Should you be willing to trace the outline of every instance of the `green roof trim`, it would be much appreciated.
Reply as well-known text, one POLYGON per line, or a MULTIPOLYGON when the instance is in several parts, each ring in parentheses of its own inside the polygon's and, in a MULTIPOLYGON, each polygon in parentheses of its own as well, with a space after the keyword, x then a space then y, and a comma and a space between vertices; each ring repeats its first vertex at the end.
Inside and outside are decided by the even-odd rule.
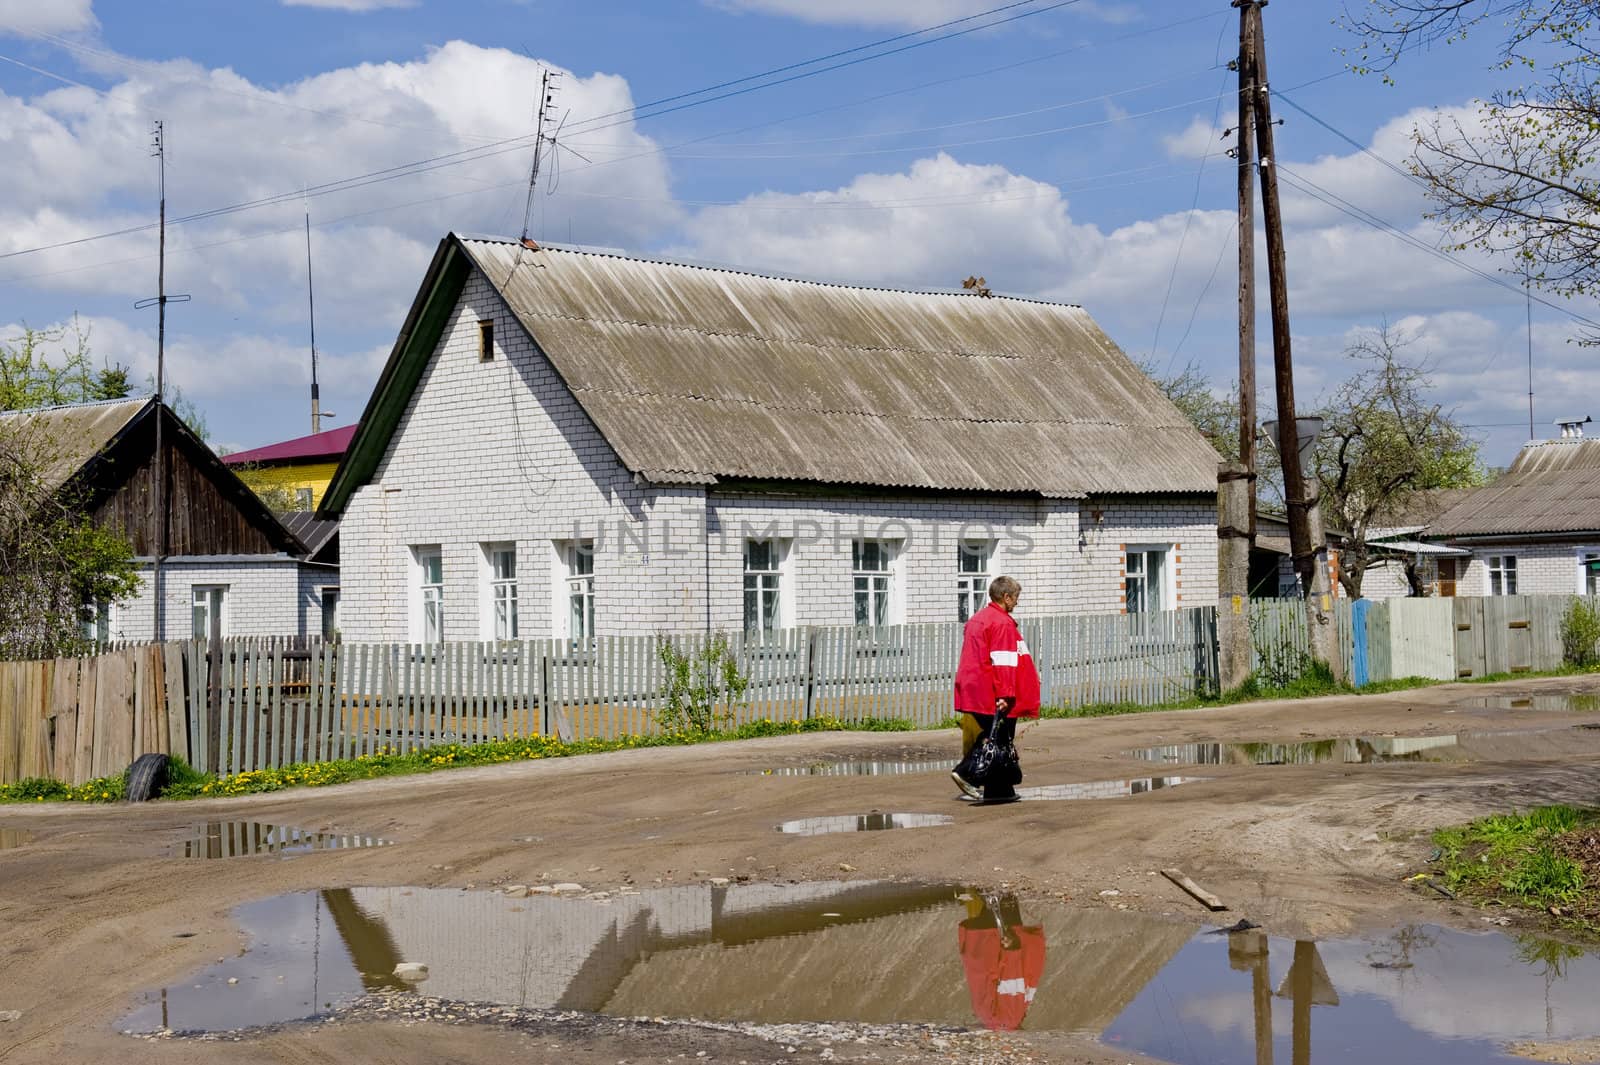
POLYGON ((321 518, 339 517, 355 492, 372 479, 405 410, 453 312, 472 266, 453 234, 442 239, 390 355, 364 411, 356 433, 338 467, 316 515, 321 518))

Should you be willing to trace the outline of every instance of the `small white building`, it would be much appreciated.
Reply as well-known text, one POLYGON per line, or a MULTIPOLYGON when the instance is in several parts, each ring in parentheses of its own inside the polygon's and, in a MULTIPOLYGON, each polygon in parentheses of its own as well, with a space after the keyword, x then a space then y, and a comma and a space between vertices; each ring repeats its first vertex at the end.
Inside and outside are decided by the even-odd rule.
POLYGON ((1080 308, 1001 296, 909 292, 818 283, 452 234, 442 241, 319 514, 341 519, 344 639, 416 642, 956 621, 985 601, 988 580, 1003 572, 1022 580, 1024 613, 1149 611, 1216 602, 1215 451, 1080 308))
POLYGON ((1600 438, 1584 438, 1581 421, 1561 421, 1562 438, 1526 443, 1506 474, 1462 499, 1428 526, 1426 539, 1468 553, 1453 563, 1440 562, 1440 584, 1452 577, 1454 587, 1443 593, 1467 596, 1600 594, 1600 438))

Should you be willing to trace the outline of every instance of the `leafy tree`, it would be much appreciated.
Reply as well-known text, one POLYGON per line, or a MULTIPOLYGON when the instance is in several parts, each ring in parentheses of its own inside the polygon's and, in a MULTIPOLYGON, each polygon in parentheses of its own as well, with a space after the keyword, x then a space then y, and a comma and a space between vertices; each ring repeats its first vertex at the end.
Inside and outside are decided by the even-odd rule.
POLYGON ((1153 358, 1139 362, 1139 367, 1192 423, 1225 460, 1236 460, 1239 454, 1238 435, 1239 408, 1237 384, 1227 396, 1218 394, 1210 380, 1195 362, 1191 362, 1175 375, 1168 376, 1153 358))
POLYGON ((52 465, 53 445, 21 419, 0 420, 0 659, 73 655, 85 650, 89 642, 83 630, 85 604, 124 600, 140 586, 130 544, 93 524, 83 513, 73 493, 52 487, 42 473, 52 465))
POLYGON ((1414 340, 1385 325, 1352 345, 1346 353, 1356 368, 1320 407, 1325 423, 1316 448, 1313 469, 1319 482, 1325 522, 1350 534, 1341 554, 1340 580, 1351 598, 1359 597, 1365 571, 1372 559, 1365 539, 1370 528, 1396 521, 1423 493, 1438 489, 1473 487, 1485 482, 1478 444, 1449 412, 1429 397, 1429 366, 1405 362, 1404 351, 1414 340))
POLYGON ((127 366, 108 363, 95 370, 89 347, 90 331, 75 314, 71 325, 41 331, 24 325, 22 335, 0 342, 0 410, 13 410, 95 400, 123 398, 131 394, 127 366), (59 349, 56 355, 50 355, 51 349, 59 349))
MULTIPOLYGON (((1435 207, 1430 213, 1458 239, 1456 245, 1509 255, 1532 285, 1561 296, 1600 294, 1600 125, 1600 6, 1592 0, 1368 0, 1360 13, 1346 12, 1345 24, 1362 38, 1357 70, 1382 70, 1387 78, 1404 51, 1420 46, 1458 41, 1478 31, 1500 34, 1497 69, 1523 72, 1528 84, 1502 89, 1478 102, 1478 129, 1470 130, 1454 119, 1437 118, 1416 129, 1412 169, 1425 183, 1435 207)), ((1600 344, 1600 335, 1588 334, 1582 342, 1600 344)))
MULTIPOLYGON (((1358 597, 1372 554, 1364 539, 1369 528, 1395 522, 1424 493, 1435 489, 1473 487, 1486 482, 1477 444, 1451 414, 1429 398, 1429 366, 1406 362, 1403 351, 1414 341, 1385 325, 1347 350, 1354 372, 1310 410, 1325 420, 1308 474, 1318 479, 1325 525, 1349 534, 1341 553, 1340 582, 1352 597, 1358 597)), ((1142 367, 1225 457, 1237 457, 1237 392, 1225 400, 1192 363, 1175 377, 1160 377, 1151 364, 1142 367)), ((1275 444, 1261 436, 1256 452, 1258 498, 1282 507, 1285 498, 1275 444)))

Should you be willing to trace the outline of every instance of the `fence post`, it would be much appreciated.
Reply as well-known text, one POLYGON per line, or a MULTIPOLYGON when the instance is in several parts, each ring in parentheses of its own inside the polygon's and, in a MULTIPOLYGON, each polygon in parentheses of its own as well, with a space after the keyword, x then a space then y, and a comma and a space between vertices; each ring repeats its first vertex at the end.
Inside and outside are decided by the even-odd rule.
POLYGON ((804 660, 802 669, 803 719, 810 720, 815 716, 816 694, 816 671, 818 632, 816 626, 806 626, 804 660))
POLYGON ((551 737, 554 726, 554 719, 551 707, 551 641, 541 641, 537 674, 537 684, 540 718, 540 736, 551 737))

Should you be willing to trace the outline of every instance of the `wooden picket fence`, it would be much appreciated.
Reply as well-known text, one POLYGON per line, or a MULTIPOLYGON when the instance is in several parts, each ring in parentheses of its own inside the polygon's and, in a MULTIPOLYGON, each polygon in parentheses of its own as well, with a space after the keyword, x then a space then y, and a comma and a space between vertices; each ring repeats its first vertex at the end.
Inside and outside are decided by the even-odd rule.
MULTIPOLYGON (((38 775, 75 783, 120 772, 139 754, 152 751, 180 755, 198 768, 220 774, 540 734, 575 740, 655 733, 669 675, 662 640, 692 659, 719 638, 749 687, 717 708, 722 722, 736 726, 759 720, 904 718, 925 726, 947 719, 963 627, 950 623, 884 628, 808 627, 761 636, 655 636, 424 645, 327 643, 303 639, 248 639, 135 646, 79 659, 0 663, 0 784, 38 775)), ((1335 617, 1347 669, 1367 682, 1417 674, 1443 679, 1556 668, 1562 660, 1560 622, 1571 596, 1335 603, 1335 617)), ((1216 690, 1216 616, 1210 607, 1149 614, 1023 618, 1023 632, 1039 670, 1044 702, 1056 706, 1114 703, 1160 705, 1216 690)), ((1256 600, 1250 604, 1255 662, 1299 660, 1308 652, 1305 607, 1299 600, 1256 600)))
MULTIPOLYGON (((668 677, 661 636, 424 645, 347 644, 261 639, 155 644, 86 659, 0 664, 0 784, 35 775, 76 782, 120 771, 136 754, 154 750, 182 756, 199 769, 222 774, 542 733, 574 740, 654 733, 668 677)), ((671 636, 673 649, 694 659, 712 639, 724 639, 748 690, 718 708, 720 720, 734 726, 760 720, 904 718, 928 726, 949 717, 962 625, 951 623, 884 628, 810 627, 757 636, 671 636)), ((1055 706, 1105 702, 1162 703, 1215 688, 1215 611, 1203 608, 1143 616, 1112 615, 1026 619, 1022 626, 1039 669, 1046 702, 1055 706)))

